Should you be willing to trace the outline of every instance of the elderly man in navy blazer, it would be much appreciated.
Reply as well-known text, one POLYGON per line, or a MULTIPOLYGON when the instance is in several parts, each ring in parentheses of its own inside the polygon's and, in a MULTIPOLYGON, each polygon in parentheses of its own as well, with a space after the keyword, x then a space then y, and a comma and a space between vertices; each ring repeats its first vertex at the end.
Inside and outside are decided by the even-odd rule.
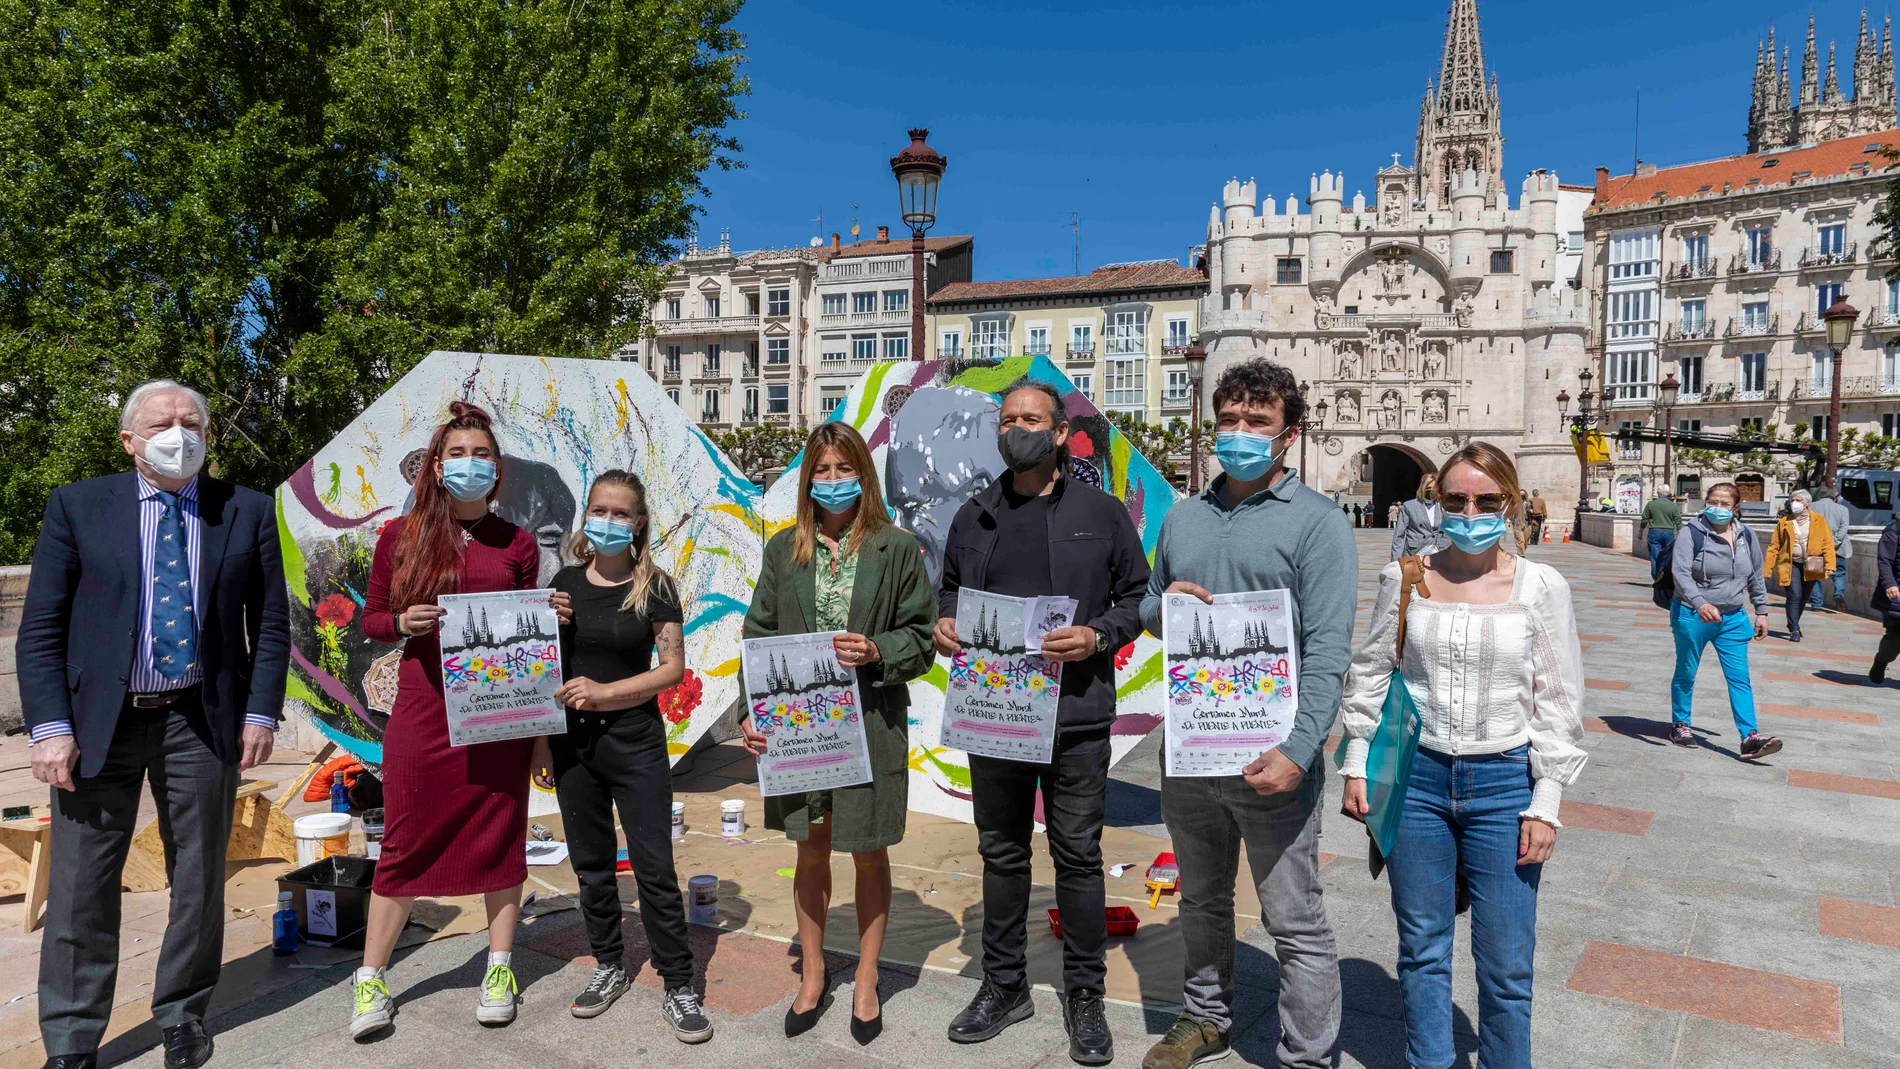
POLYGON ((137 470, 62 486, 50 496, 37 543, 15 651, 34 776, 52 787, 51 880, 40 969, 39 1012, 48 1069, 92 1069, 113 1002, 119 952, 120 885, 144 782, 151 783, 171 885, 170 913, 151 995, 153 1019, 163 1029, 167 1069, 195 1069, 210 1058, 213 1044, 202 1023, 222 964, 224 861, 240 771, 269 759, 284 694, 289 643, 286 592, 272 500, 252 490, 200 474, 209 412, 203 395, 167 379, 132 390, 122 412, 119 438, 137 470))

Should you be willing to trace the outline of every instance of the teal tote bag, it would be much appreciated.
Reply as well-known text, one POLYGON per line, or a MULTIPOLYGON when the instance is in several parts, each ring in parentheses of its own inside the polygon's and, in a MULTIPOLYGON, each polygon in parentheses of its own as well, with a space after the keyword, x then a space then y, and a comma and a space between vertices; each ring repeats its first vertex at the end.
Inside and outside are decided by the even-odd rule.
MULTIPOLYGON (((1421 719, 1401 670, 1410 598, 1415 586, 1426 598, 1431 595, 1423 580, 1423 563, 1419 557, 1407 557, 1400 560, 1402 578, 1394 667, 1377 729, 1369 740, 1366 771, 1368 815, 1346 814, 1354 819, 1362 819, 1377 850, 1370 866, 1375 876, 1383 866, 1383 858, 1389 855, 1396 841, 1421 729, 1421 719)), ((1347 741, 1343 736, 1335 754, 1335 764, 1343 764, 1347 741)))

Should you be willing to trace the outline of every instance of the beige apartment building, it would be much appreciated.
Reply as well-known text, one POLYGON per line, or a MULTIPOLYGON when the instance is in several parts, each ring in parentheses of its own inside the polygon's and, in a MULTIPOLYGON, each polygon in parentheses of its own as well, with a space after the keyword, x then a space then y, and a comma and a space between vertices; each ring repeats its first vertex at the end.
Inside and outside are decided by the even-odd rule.
POLYGON ((1199 301, 1206 294, 1207 273, 1166 259, 1106 265, 1086 275, 1041 279, 954 283, 941 288, 928 302, 927 334, 939 359, 1001 360, 1016 356, 1047 356, 1099 410, 1130 413, 1154 424, 1190 416, 1191 395, 1185 355, 1198 332, 1199 301))
MULTIPOLYGON (((1658 383, 1672 374, 1680 385, 1677 402, 1667 414, 1674 427, 1727 434, 1778 427, 1783 438, 1799 426, 1817 440, 1827 439, 1833 365, 1820 313, 1842 298, 1862 312, 1850 345, 1842 352, 1843 426, 1867 434, 1900 435, 1900 285, 1886 279, 1896 259, 1877 248, 1875 214, 1895 173, 1882 151, 1900 146, 1894 113, 1890 43, 1876 51, 1863 29, 1854 98, 1839 92, 1831 66, 1823 89, 1811 33, 1799 104, 1786 103, 1792 81, 1784 65, 1760 65, 1750 130, 1750 143, 1773 144, 1786 140, 1785 128, 1810 129, 1787 116, 1805 107, 1834 109, 1824 132, 1847 135, 1798 147, 1780 148, 1674 167, 1639 166, 1633 174, 1613 176, 1601 167, 1585 222, 1589 277, 1596 292, 1591 347, 1604 397, 1604 431, 1660 424, 1658 383)), ((1593 474, 1593 492, 1627 504, 1653 495, 1664 483, 1661 445, 1613 448, 1612 463, 1593 474)), ((1753 468, 1727 459, 1706 469, 1678 461, 1672 464, 1676 489, 1694 495, 1712 479, 1735 477, 1747 499, 1774 500, 1786 491, 1787 464, 1753 468)))
MULTIPOLYGON (((812 247, 734 252, 728 230, 709 248, 690 242, 649 311, 650 335, 622 351, 622 359, 636 360, 709 435, 741 427, 774 424, 803 429, 823 421, 852 381, 879 359, 907 359, 913 272, 910 239, 891 239, 887 227, 878 227, 877 238, 845 245, 835 233, 829 243, 812 247)), ((973 238, 950 236, 927 240, 925 274, 927 290, 969 277, 973 238)))

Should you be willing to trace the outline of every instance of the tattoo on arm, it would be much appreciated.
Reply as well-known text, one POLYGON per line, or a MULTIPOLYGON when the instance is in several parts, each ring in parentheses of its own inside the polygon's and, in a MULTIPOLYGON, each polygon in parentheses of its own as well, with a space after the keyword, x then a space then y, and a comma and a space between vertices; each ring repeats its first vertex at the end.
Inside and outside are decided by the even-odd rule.
POLYGON ((669 623, 661 626, 657 641, 657 660, 662 664, 683 659, 683 644, 681 630, 678 624, 669 623))

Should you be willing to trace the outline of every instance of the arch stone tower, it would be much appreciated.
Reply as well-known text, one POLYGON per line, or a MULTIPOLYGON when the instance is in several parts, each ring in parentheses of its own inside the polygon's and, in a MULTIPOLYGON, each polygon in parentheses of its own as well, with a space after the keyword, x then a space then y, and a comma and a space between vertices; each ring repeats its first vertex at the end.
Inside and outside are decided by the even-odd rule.
POLYGON ((1308 406, 1327 401, 1326 421, 1309 427, 1304 479, 1317 489, 1372 506, 1379 522, 1393 497, 1409 495, 1417 476, 1472 439, 1491 441, 1517 456, 1526 489, 1540 489, 1556 511, 1576 498, 1577 464, 1554 399, 1585 365, 1589 298, 1579 286, 1581 254, 1569 247, 1594 190, 1562 186, 1550 170, 1532 171, 1521 181, 1516 208, 1504 183, 1496 82, 1484 68, 1475 0, 1453 0, 1440 78, 1428 90, 1414 167, 1393 159, 1373 174, 1370 198, 1335 169, 1312 174, 1306 199, 1261 197, 1254 180, 1230 179, 1209 212, 1205 258, 1210 287, 1202 303, 1199 342, 1210 353, 1206 391, 1231 363, 1259 356, 1285 364, 1308 386, 1308 406))

